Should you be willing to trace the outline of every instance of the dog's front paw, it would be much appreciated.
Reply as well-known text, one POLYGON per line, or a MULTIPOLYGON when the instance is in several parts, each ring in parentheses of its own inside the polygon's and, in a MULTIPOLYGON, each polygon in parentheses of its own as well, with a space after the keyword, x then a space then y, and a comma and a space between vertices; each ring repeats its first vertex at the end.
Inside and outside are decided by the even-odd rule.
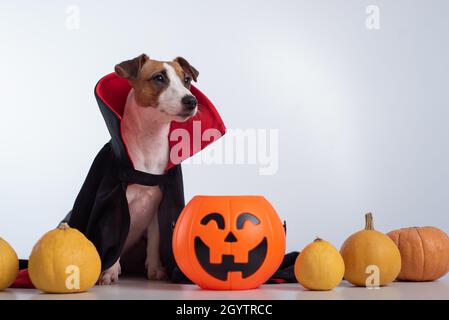
POLYGON ((117 261, 113 266, 106 270, 101 273, 98 283, 100 285, 110 285, 118 282, 118 279, 121 272, 121 267, 119 262, 117 261))
POLYGON ((159 266, 151 267, 153 266, 148 266, 147 269, 147 276, 149 280, 167 280, 168 278, 165 268, 163 266, 159 266))

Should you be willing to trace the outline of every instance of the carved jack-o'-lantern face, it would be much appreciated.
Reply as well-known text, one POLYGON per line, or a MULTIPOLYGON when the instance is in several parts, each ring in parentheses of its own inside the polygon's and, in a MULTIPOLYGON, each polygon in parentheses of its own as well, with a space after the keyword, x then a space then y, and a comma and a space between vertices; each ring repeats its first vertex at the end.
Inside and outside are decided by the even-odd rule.
POLYGON ((255 288, 266 281, 277 269, 282 261, 285 250, 285 233, 281 222, 274 209, 264 197, 258 196, 196 196, 187 205, 181 214, 176 225, 173 238, 173 248, 176 260, 181 270, 194 282, 204 288, 213 289, 246 289, 255 288))

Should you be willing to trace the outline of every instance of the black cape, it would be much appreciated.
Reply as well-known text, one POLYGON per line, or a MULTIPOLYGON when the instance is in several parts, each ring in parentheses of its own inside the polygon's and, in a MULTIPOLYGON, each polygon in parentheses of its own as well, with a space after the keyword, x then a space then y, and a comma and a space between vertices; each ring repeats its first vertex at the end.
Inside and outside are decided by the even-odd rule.
MULTIPOLYGON (((71 211, 64 220, 72 227, 81 231, 96 247, 101 258, 103 271, 112 266, 121 255, 123 247, 129 231, 130 219, 126 195, 127 185, 134 183, 150 186, 159 185, 163 195, 159 208, 158 216, 161 241, 160 246, 161 260, 171 280, 177 282, 190 282, 176 266, 172 248, 172 236, 175 223, 185 205, 181 164, 170 162, 164 175, 154 175, 135 170, 127 150, 126 143, 122 137, 121 130, 121 121, 126 100, 130 87, 128 81, 112 73, 102 78, 95 87, 95 94, 99 107, 112 139, 100 150, 93 163, 71 211)), ((178 128, 187 129, 191 134, 194 130, 194 121, 201 122, 201 132, 211 128, 223 135, 226 129, 217 111, 209 99, 196 88, 192 86, 191 92, 198 100, 199 111, 196 116, 185 123, 171 123, 171 132, 178 128)), ((286 256, 280 269, 273 277, 270 282, 277 282, 294 281, 293 265, 296 252, 286 256)), ((145 245, 141 243, 140 248, 143 254, 129 257, 129 262, 121 260, 122 270, 133 272, 144 271, 145 245)), ((184 159, 201 150, 216 139, 209 141, 202 141, 200 146, 189 148, 189 153, 179 157, 184 159)), ((175 144, 180 141, 170 141, 170 147, 175 144)))

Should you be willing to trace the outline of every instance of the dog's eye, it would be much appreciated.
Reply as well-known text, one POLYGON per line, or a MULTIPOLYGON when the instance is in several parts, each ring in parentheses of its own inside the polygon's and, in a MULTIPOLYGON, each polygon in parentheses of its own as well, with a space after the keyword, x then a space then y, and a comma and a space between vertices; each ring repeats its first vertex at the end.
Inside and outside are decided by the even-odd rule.
POLYGON ((158 82, 163 83, 165 82, 165 79, 163 75, 159 74, 155 76, 152 79, 158 82))
POLYGON ((191 78, 190 77, 186 75, 184 79, 184 83, 187 84, 189 84, 191 82, 191 78))

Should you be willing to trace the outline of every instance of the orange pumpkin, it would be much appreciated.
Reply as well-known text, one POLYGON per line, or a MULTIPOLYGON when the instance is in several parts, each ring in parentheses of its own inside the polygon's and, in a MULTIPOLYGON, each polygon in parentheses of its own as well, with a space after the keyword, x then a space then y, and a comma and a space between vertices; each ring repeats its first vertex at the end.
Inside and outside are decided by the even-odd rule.
POLYGON ((448 235, 438 228, 427 226, 429 227, 416 227, 404 228, 393 231, 387 234, 395 243, 398 247, 400 251, 402 262, 401 270, 397 278, 400 280, 411 281, 433 281, 443 276, 449 272, 449 239, 448 235))
POLYGON ((195 196, 187 205, 182 212, 176 224, 173 237, 173 250, 177 264, 186 276, 201 287, 206 289, 229 290, 249 289, 256 288, 269 279, 281 264, 285 251, 285 233, 281 222, 275 210, 263 196, 195 196))

